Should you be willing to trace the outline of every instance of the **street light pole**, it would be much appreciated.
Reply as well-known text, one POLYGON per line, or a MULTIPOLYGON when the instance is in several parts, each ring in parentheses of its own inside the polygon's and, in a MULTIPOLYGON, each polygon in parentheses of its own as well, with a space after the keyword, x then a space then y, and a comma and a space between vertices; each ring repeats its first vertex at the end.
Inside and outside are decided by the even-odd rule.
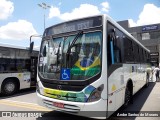
POLYGON ((51 7, 45 3, 41 3, 43 4, 38 4, 38 6, 44 9, 44 31, 45 29, 45 11, 48 7, 49 8, 51 7))

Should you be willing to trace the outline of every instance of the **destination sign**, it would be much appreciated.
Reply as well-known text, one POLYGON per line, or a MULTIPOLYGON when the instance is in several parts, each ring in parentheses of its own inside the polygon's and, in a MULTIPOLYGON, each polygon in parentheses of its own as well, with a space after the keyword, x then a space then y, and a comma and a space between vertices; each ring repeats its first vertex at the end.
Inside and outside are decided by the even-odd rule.
POLYGON ((94 17, 83 19, 77 20, 63 23, 47 28, 45 32, 46 32, 45 34, 46 36, 51 35, 59 34, 69 32, 77 31, 91 28, 97 27, 102 25, 102 16, 96 16, 98 17, 94 17))

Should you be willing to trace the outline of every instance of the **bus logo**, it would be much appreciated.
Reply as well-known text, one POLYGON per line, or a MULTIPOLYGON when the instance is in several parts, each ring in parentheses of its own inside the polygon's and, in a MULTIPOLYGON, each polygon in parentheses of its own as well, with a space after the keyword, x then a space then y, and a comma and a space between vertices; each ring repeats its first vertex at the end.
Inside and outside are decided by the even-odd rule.
POLYGON ((57 87, 58 90, 61 90, 62 88, 61 84, 60 86, 59 84, 57 87))

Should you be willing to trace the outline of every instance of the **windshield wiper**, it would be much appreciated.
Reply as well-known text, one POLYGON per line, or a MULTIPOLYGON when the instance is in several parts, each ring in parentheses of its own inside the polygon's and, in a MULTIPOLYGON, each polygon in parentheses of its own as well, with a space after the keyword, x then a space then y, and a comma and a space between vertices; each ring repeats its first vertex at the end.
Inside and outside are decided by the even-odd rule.
POLYGON ((56 65, 58 69, 59 56, 59 53, 61 45, 61 43, 60 41, 58 48, 56 56, 57 54, 57 60, 56 65))
MULTIPOLYGON (((68 61, 70 65, 69 58, 70 55, 71 49, 75 44, 75 43, 82 34, 83 36, 83 31, 78 32, 77 34, 73 40, 71 44, 69 44, 66 54, 66 61, 68 64, 68 61)), ((66 64, 66 69, 69 65, 66 64)))
POLYGON ((79 31, 73 40, 71 44, 71 46, 70 44, 67 50, 67 53, 69 53, 71 48, 73 47, 75 43, 82 34, 83 36, 83 31, 80 31, 80 33, 79 31))

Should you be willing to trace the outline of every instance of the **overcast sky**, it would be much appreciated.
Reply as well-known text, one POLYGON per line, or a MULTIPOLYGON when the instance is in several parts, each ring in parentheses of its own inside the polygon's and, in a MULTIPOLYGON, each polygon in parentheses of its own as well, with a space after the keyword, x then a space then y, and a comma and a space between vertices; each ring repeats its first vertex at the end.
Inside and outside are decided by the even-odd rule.
MULTIPOLYGON (((14 45, 25 46, 25 47, 29 46, 29 37, 34 34, 42 35, 44 30, 44 14, 45 12, 46 19, 45 24, 46 22, 46 27, 65 21, 77 18, 93 15, 103 14, 107 14, 112 17, 115 21, 129 20, 130 25, 131 27, 151 24, 160 23, 160 0, 0 0, 0 43, 5 43, 14 45), (44 2, 51 7, 48 9, 44 10, 36 4, 44 2)), ((33 38, 35 42, 35 47, 38 47, 40 44, 40 39, 33 38)))

